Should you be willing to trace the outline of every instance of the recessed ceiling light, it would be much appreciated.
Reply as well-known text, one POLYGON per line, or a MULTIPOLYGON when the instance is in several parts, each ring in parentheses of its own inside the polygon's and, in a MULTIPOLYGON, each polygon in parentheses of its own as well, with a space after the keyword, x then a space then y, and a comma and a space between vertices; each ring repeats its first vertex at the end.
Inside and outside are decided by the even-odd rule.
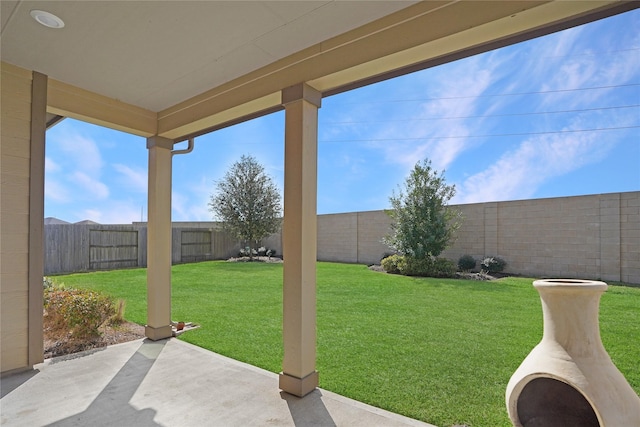
POLYGON ((65 26, 64 22, 60 18, 53 14, 45 11, 39 10, 31 10, 30 15, 39 23, 47 27, 57 29, 62 28, 65 26))

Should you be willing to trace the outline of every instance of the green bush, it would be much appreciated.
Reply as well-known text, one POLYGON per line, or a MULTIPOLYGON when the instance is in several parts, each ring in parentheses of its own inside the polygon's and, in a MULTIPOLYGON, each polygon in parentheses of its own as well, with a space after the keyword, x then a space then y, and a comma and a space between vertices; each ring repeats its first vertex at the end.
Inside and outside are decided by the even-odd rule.
POLYGON ((384 252, 380 259, 380 263, 382 263, 382 259, 383 260, 386 258, 396 254, 397 253, 393 252, 387 251, 388 252, 384 252))
POLYGON ((81 289, 68 289, 55 285, 47 287, 44 291, 45 325, 51 330, 69 333, 69 338, 78 340, 94 338, 100 335, 98 329, 105 321, 115 314, 114 303, 110 297, 97 292, 81 289))
POLYGON ((448 278, 455 277, 456 269, 455 263, 449 259, 437 257, 433 261, 432 270, 432 274, 428 277, 448 278))
POLYGON ((461 256, 458 261, 458 270, 466 272, 474 269, 476 265, 476 260, 470 255, 466 254, 462 256, 461 256))
POLYGON ((398 264, 402 260, 402 256, 394 254, 381 259, 381 265, 386 272, 392 274, 401 274, 398 264))
POLYGON ((409 276, 432 277, 442 278, 455 277, 456 268, 453 262, 445 258, 432 257, 420 258, 415 258, 406 256, 397 264, 401 274, 409 276))
POLYGON ((391 255, 381 261, 382 268, 388 273, 395 274, 400 274, 408 276, 433 277, 445 278, 450 277, 455 277, 456 268, 453 262, 445 258, 428 257, 424 258, 416 258, 407 256, 395 255, 391 255))
POLYGON ((408 256, 403 256, 401 260, 397 263, 401 274, 408 276, 422 276, 427 277, 430 273, 432 269, 432 262, 430 258, 416 258, 408 256))
POLYGON ((481 263, 481 269, 490 273, 502 272, 507 264, 504 260, 498 257, 485 257, 481 263))
POLYGON ((56 286, 63 287, 63 285, 57 285, 57 283, 53 279, 49 277, 43 276, 43 289, 46 290, 48 289, 56 286))

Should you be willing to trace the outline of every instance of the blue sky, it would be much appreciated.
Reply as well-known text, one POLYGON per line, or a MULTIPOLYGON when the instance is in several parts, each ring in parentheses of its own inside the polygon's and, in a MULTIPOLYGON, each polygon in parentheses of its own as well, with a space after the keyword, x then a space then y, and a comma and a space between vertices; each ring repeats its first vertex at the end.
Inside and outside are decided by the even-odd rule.
MULTIPOLYGON (((469 203, 579 195, 640 190, 640 10, 625 14, 324 99, 319 113, 318 214, 386 209, 389 205, 388 198, 417 162, 428 157, 436 170, 444 170, 447 183, 456 185, 457 193, 451 203, 469 203)), ((102 223, 128 223, 147 219, 147 152, 145 139, 66 118, 47 133, 45 189, 45 217, 55 217, 71 222, 88 219, 102 223)), ((217 180, 244 154, 252 154, 283 191, 284 117, 283 111, 197 138, 193 153, 173 157, 173 221, 205 221, 213 219, 207 205, 217 180)))

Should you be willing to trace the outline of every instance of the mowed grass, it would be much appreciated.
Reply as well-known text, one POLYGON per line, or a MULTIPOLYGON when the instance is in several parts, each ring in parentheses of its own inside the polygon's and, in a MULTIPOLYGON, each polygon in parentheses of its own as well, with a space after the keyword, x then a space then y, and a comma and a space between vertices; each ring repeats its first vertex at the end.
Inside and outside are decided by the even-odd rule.
MULTIPOLYGON (((540 340, 542 332, 542 313, 538 295, 529 278, 506 278, 493 282, 416 278, 375 273, 360 265, 318 263, 317 284, 317 367, 322 388, 395 412, 440 426, 463 424, 471 426, 510 426, 505 408, 504 395, 509 378, 529 352, 540 340)), ((201 328, 182 335, 181 339, 216 352, 274 372, 280 372, 282 359, 282 264, 204 262, 174 266, 172 280, 172 318, 201 324, 201 328)), ((613 286, 602 296, 600 322, 603 342, 614 362, 639 394, 640 386, 640 288, 613 286)), ((127 301, 125 318, 144 325, 146 319, 146 269, 133 269, 59 276, 55 279, 69 286, 96 289, 127 301)))

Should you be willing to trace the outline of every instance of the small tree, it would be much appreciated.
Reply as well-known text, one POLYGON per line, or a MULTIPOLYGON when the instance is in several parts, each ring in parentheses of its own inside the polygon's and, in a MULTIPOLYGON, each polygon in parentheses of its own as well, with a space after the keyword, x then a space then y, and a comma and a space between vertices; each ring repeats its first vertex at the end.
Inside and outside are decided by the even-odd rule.
POLYGON ((250 259, 253 259, 253 251, 259 241, 269 235, 278 231, 281 224, 281 209, 280 196, 277 188, 270 177, 266 174, 262 165, 261 166, 253 156, 243 155, 239 161, 233 164, 222 179, 216 183, 217 191, 210 197, 209 209, 217 218, 223 222, 223 228, 238 239, 248 242, 250 259))
POLYGON ((427 257, 436 257, 448 246, 460 224, 460 213, 448 207, 447 203, 455 195, 455 185, 446 185, 443 173, 439 174, 431 168, 431 163, 428 159, 422 162, 418 162, 405 182, 404 188, 399 186, 398 193, 393 192, 390 198, 392 209, 385 212, 393 219, 391 226, 392 233, 384 239, 385 243, 395 250, 402 254, 413 258, 420 259, 427 257))

